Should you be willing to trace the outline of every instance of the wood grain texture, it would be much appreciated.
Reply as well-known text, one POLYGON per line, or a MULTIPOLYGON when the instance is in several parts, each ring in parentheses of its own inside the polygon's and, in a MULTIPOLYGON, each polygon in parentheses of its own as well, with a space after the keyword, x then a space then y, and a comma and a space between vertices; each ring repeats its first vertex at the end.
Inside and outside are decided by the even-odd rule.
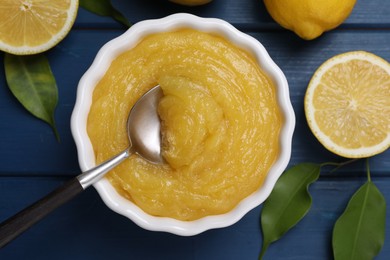
MULTIPOLYGON (((178 12, 188 12, 199 16, 221 18, 233 24, 241 29, 250 29, 254 30, 271 29, 281 29, 281 27, 274 22, 266 10, 262 0, 213 0, 213 2, 207 5, 195 7, 187 7, 171 3, 166 0, 133 0, 129 1, 113 0, 113 5, 124 14, 124 15, 132 24, 142 20, 160 18, 178 12)), ((358 0, 353 11, 346 21, 343 23, 342 28, 361 27, 390 28, 390 1, 376 0, 358 0)), ((97 28, 124 28, 122 25, 108 18, 104 18, 96 19, 96 16, 81 9, 75 25, 76 28, 92 27, 97 28)))
MULTIPOLYGON (((76 98, 76 92, 78 81, 91 64, 98 50, 108 41, 124 32, 126 28, 109 18, 97 16, 81 9, 71 32, 61 43, 47 53, 59 90, 59 102, 55 116, 62 143, 57 142, 49 126, 28 114, 15 99, 6 86, 4 70, 0 70, 0 221, 4 220, 57 187, 62 183, 79 173, 76 150, 70 131, 70 118, 76 98)), ((0 259, 188 259, 257 259, 261 246, 261 235, 259 221, 261 206, 251 211, 240 221, 231 227, 208 231, 195 237, 182 237, 160 232, 152 232, 141 229, 129 220, 113 212, 106 207, 94 189, 89 189, 75 200, 56 211, 5 248, 0 251, 0 259)), ((178 12, 188 12, 199 16, 222 18, 260 41, 266 48, 271 56, 284 72, 290 85, 290 95, 296 115, 297 123, 293 141, 291 165, 302 162, 345 161, 323 148, 308 129, 303 110, 303 99, 308 82, 318 66, 333 55, 352 50, 364 50, 372 52, 390 61, 390 1, 376 0, 358 0, 353 12, 343 25, 313 41, 304 41, 291 32, 283 29, 269 16, 261 0, 215 0, 209 5, 193 8, 176 5, 163 0, 112 0, 113 4, 133 23, 147 19, 159 18, 178 12)), ((364 161, 359 161, 332 174, 325 168, 319 180, 310 189, 313 196, 312 209, 302 222, 277 243, 270 246, 264 259, 308 259, 332 259, 331 234, 334 223, 345 207, 349 198, 366 179, 364 161)), ((390 202, 390 150, 370 160, 373 181, 390 202)), ((381 260, 390 259, 390 228, 387 224, 385 244, 377 259, 381 260)))
POLYGON ((0 223, 0 249, 6 246, 24 232, 40 221, 46 216, 73 198, 84 190, 77 178, 73 178, 56 189, 38 200, 0 223))
MULTIPOLYGON (((240 221, 233 226, 221 229, 211 230, 194 237, 182 237, 166 233, 145 231, 127 219, 109 210, 103 203, 93 188, 86 191, 77 198, 59 209, 0 251, 0 259, 26 259, 30 256, 40 259, 147 259, 257 259, 261 244, 261 237, 259 221, 261 206, 249 213, 240 221)), ((313 205, 307 216, 293 229, 277 243, 271 244, 264 259, 283 260, 281 259, 324 260, 331 259, 331 231, 335 221, 342 212, 349 198, 365 180, 364 178, 329 178, 321 176, 318 182, 314 183, 310 189, 313 199, 313 205)), ((49 178, 0 178, 0 221, 42 196, 62 183, 65 179, 49 178)), ((386 178, 374 178, 373 181, 383 193, 386 198, 390 198, 390 181, 386 178)), ((390 241, 385 241, 384 247, 377 260, 386 260, 390 254, 390 241)), ((386 226, 386 237, 390 236, 390 227, 386 226)))

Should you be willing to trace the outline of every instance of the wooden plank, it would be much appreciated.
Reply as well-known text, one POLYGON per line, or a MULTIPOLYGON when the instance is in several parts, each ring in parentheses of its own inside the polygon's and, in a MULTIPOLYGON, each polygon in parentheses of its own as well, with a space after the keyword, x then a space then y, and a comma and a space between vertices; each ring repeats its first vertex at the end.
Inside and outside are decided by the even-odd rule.
MULTIPOLYGON (((47 176, 58 175, 71 176, 77 174, 79 170, 75 146, 70 131, 70 118, 76 96, 76 90, 79 79, 90 65, 100 47, 109 40, 121 34, 120 30, 107 31, 103 33, 99 31, 76 30, 71 32, 68 38, 48 53, 49 59, 58 84, 59 92, 59 103, 56 113, 56 120, 61 138, 60 144, 56 141, 50 127, 29 115, 17 102, 5 85, 4 72, 0 69, 0 81, 3 86, 0 90, 0 157, 4 163, 0 164, 0 175, 43 175, 47 176)), ((332 56, 344 52, 354 50, 368 50, 390 61, 390 48, 388 44, 390 37, 390 30, 376 31, 359 30, 355 31, 330 32, 316 41, 308 42, 299 39, 289 32, 271 32, 249 33, 264 44, 270 55, 285 73, 290 85, 290 94, 296 115, 297 123, 294 137, 291 164, 307 161, 317 162, 334 161, 343 161, 344 159, 335 156, 323 148, 316 140, 308 128, 303 110, 303 98, 308 83, 313 73, 320 64, 332 56)), ((373 158, 371 163, 373 174, 390 175, 390 150, 384 153, 373 158)), ((347 169, 352 175, 361 174, 364 169, 361 164, 355 164, 347 169)))
MULTIPOLYGON (((113 1, 113 5, 132 23, 148 19, 154 19, 163 17, 175 13, 182 12, 191 13, 203 17, 213 17, 222 19, 227 21, 242 29, 270 29, 281 28, 276 24, 268 13, 262 1, 244 0, 215 0, 210 4, 198 7, 186 7, 170 3, 166 0, 144 0, 122 1, 113 1)), ((341 27, 347 28, 359 26, 362 27, 374 27, 389 28, 390 22, 390 1, 376 0, 365 1, 357 1, 357 2, 350 16, 341 27)), ((90 13, 81 8, 75 25, 78 28, 125 28, 110 18, 100 17, 90 13)))
MULTIPOLYGON (((76 97, 76 89, 79 79, 90 65, 99 48, 107 41, 123 33, 125 28, 110 18, 100 17, 80 9, 74 28, 68 37, 47 54, 58 83, 60 95, 59 105, 56 112, 56 119, 61 137, 61 144, 56 141, 50 127, 26 113, 6 87, 4 69, 0 71, 0 222, 52 190, 70 177, 79 172, 76 150, 70 131, 70 117, 76 97)), ((55 212, 4 249, 0 250, 0 259, 63 259, 257 259, 262 240, 259 226, 260 206, 248 213, 241 221, 230 227, 208 231, 195 237, 182 237, 160 232, 151 232, 142 229, 127 219, 109 210, 92 187, 76 199, 55 212)), ((200 7, 185 7, 169 3, 165 0, 135 0, 129 1, 113 0, 114 5, 132 22, 161 17, 178 12, 187 12, 206 17, 217 17, 227 21, 261 41, 275 61, 285 73, 290 85, 290 96, 298 119, 293 145, 291 164, 307 161, 320 162, 345 160, 326 151, 316 140, 307 127, 303 111, 303 98, 307 84, 316 68, 329 57, 346 51, 362 49, 373 52, 390 61, 390 1, 372 0, 358 1, 350 17, 338 28, 313 41, 305 41, 276 24, 268 14, 261 0, 214 0, 211 4, 200 7)), ((342 169, 337 174, 329 174, 326 167, 319 180, 309 188, 313 198, 313 207, 304 219, 282 239, 270 247, 264 259, 332 259, 331 244, 332 227, 354 191, 366 181, 364 160, 342 169)), ((386 199, 390 202, 390 150, 370 160, 374 183, 379 187, 386 199)), ((377 259, 381 260, 390 259, 390 243, 387 239, 377 259)), ((386 224, 386 239, 390 234, 390 227, 386 224)), ((390 219, 387 214, 387 224, 390 219)))
MULTIPOLYGON (((113 212, 106 207, 98 196, 94 189, 90 189, 68 204, 59 209, 0 251, 0 259, 28 259, 32 256, 37 259, 217 259, 257 259, 262 240, 259 224, 261 206, 249 212, 241 221, 230 227, 215 230, 211 230, 194 237, 182 237, 166 233, 146 231, 137 226, 129 220, 113 212)), ((331 245, 331 234, 334 223, 345 207, 347 202, 356 189, 365 182, 365 177, 360 178, 320 178, 310 189, 313 199, 313 205, 307 216, 283 238, 270 246, 264 259, 314 259, 323 260, 332 258, 331 245)), ((57 187, 64 180, 57 178, 8 178, 2 177, 0 181, 0 221, 57 187)), ((390 180, 386 178, 373 178, 374 181, 389 202, 390 196, 390 180)), ((387 259, 390 254, 390 242, 386 240, 384 246, 377 260, 387 259)), ((390 236, 390 225, 386 225, 386 237, 390 236)))
POLYGON ((36 174, 51 175, 74 175, 79 172, 76 149, 70 130, 70 119, 76 97, 77 84, 81 77, 91 64, 98 50, 108 41, 122 32, 116 31, 105 34, 95 31, 72 31, 68 38, 47 53, 53 72, 56 78, 59 94, 59 103, 57 107, 55 117, 61 140, 57 142, 50 127, 41 121, 28 114, 13 96, 6 85, 4 70, 0 70, 0 114, 0 156, 4 162, 0 167, 0 172, 11 174, 25 174, 32 175, 36 174))

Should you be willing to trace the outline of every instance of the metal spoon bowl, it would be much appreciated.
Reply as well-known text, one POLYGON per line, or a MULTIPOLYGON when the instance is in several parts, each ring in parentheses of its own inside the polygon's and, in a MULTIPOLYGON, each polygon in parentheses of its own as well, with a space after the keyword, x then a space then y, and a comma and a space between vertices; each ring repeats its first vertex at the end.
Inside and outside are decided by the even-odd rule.
POLYGON ((55 209, 80 193, 99 180, 110 170, 122 162, 131 155, 135 153, 141 156, 152 163, 161 164, 165 162, 161 154, 161 145, 160 120, 157 111, 157 107, 160 99, 163 95, 161 88, 157 85, 142 96, 136 103, 130 111, 127 124, 127 129, 130 146, 124 151, 96 167, 82 173, 33 204, 6 220, 0 224, 0 249, 55 209))
POLYGON ((163 93, 159 85, 157 85, 144 94, 134 105, 129 114, 127 125, 127 130, 130 146, 126 150, 94 168, 83 173, 76 177, 84 189, 85 189, 100 179, 110 170, 134 153, 153 163, 160 164, 164 163, 164 160, 161 154, 161 145, 160 120, 157 111, 158 102, 163 95, 163 93))

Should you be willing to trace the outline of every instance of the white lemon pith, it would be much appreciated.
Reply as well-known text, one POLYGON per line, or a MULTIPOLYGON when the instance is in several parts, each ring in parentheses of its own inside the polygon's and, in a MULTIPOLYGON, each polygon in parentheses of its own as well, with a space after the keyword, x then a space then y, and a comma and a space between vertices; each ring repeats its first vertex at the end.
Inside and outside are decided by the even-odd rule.
POLYGON ((78 7, 78 0, 2 0, 0 11, 0 50, 10 53, 18 55, 34 54, 46 51, 54 46, 64 38, 70 30, 76 18, 78 7))
POLYGON ((318 68, 310 82, 305 97, 305 113, 309 126, 316 137, 328 150, 347 158, 362 158, 372 156, 382 152, 390 147, 390 64, 385 60, 373 54, 362 51, 355 51, 338 55, 328 60, 318 68))

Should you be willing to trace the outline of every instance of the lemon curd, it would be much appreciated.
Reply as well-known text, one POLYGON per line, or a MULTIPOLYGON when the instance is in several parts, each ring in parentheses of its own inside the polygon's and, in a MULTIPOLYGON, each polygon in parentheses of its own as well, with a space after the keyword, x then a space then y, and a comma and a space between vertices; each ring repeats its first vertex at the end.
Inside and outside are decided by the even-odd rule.
POLYGON ((129 144, 126 129, 126 123, 129 112, 136 101, 148 90, 159 83, 165 95, 159 103, 158 112, 162 121, 163 155, 167 162, 167 165, 155 165, 134 154, 106 176, 120 194, 133 202, 150 215, 170 217, 180 220, 195 220, 205 216, 226 213, 261 186, 268 172, 279 153, 279 134, 283 119, 277 103, 276 90, 272 82, 260 68, 254 58, 248 53, 219 36, 190 29, 182 29, 176 31, 152 34, 143 39, 134 47, 115 58, 108 70, 94 90, 92 104, 88 118, 87 130, 94 149, 97 164, 127 148, 129 144))

